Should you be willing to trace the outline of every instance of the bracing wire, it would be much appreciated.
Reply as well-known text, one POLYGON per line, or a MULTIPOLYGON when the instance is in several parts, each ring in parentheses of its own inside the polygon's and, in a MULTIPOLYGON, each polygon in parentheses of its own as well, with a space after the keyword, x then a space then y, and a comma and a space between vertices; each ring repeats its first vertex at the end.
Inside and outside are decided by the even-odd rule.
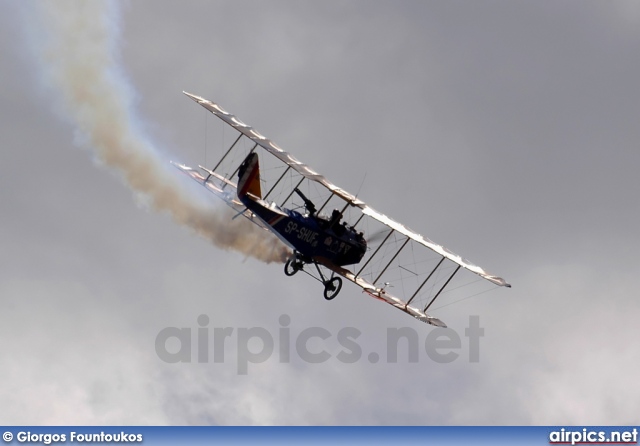
POLYGON ((446 304, 437 307, 432 310, 432 311, 436 312, 435 311, 460 302, 477 296, 481 294, 487 293, 487 292, 495 290, 498 286, 494 286, 494 287, 477 293, 446 304))

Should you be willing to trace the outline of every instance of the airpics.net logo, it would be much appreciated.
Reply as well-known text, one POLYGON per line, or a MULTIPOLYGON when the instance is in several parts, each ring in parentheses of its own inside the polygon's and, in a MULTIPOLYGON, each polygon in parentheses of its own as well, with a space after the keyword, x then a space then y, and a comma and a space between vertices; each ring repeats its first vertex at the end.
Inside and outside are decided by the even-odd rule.
POLYGON ((227 361, 236 361, 238 375, 247 375, 251 364, 260 364, 270 360, 287 363, 296 358, 305 363, 318 364, 333 360, 347 365, 365 360, 373 364, 383 361, 390 363, 406 362, 417 363, 422 358, 437 363, 450 363, 464 357, 461 351, 465 346, 468 351, 467 360, 474 364, 480 361, 480 338, 484 336, 484 328, 480 327, 479 316, 471 316, 462 336, 452 328, 439 328, 421 331, 411 327, 387 328, 385 351, 383 355, 374 350, 365 354, 359 339, 363 332, 354 327, 344 327, 334 333, 325 328, 316 326, 292 330, 290 315, 282 314, 278 320, 279 326, 276 334, 264 327, 218 327, 212 324, 209 315, 201 314, 197 318, 195 327, 166 327, 159 331, 155 340, 155 350, 159 359, 167 363, 223 363, 227 361))
POLYGON ((638 440, 638 432, 636 428, 625 430, 598 430, 585 428, 579 429, 568 429, 562 428, 559 430, 553 431, 549 433, 549 444, 554 445, 581 445, 592 444, 615 445, 627 444, 632 445, 637 444, 638 440))

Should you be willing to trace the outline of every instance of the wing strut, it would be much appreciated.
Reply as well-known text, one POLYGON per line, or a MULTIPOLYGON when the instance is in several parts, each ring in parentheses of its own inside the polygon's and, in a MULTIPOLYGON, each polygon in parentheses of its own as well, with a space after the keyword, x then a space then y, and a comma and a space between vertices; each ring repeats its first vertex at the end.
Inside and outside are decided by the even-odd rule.
POLYGON ((287 168, 284 172, 278 179, 270 189, 264 197, 263 200, 266 200, 267 198, 274 189, 284 177, 291 168, 291 166, 287 166, 287 168))
POLYGON ((376 284, 380 278, 395 259, 406 245, 409 241, 411 239, 407 237, 405 241, 395 254, 387 264, 376 278, 373 283, 376 284))
POLYGON ((361 275, 360 274, 366 267, 375 256, 384 244, 388 239, 395 231, 396 230, 392 229, 375 251, 367 261, 361 268, 356 275, 357 276, 361 275))
POLYGON ((461 267, 461 265, 458 265, 456 269, 453 273, 444 284, 429 303, 424 309, 425 314, 427 310, 432 304, 452 279, 461 267))
POLYGON ((239 140, 240 140, 243 135, 242 133, 241 133, 231 146, 219 161, 213 169, 210 170, 214 172, 216 171, 216 170, 220 165, 226 157, 234 147, 239 140))
POLYGON ((343 216, 345 212, 349 205, 351 205, 351 203, 349 202, 347 202, 340 212, 340 215, 343 216))
POLYGON ((333 192, 320 208, 317 212, 318 215, 324 208, 326 206, 333 196, 333 192))
POLYGON ((363 218, 365 214, 361 214, 357 221, 352 225, 353 227, 354 229, 362 219, 363 218))
POLYGON ((407 302, 406 306, 408 306, 427 282, 428 282, 431 277, 443 262, 446 258, 444 256, 440 261, 427 277, 414 293, 411 297, 407 302))
MULTIPOLYGON (((237 174, 239 170, 241 165, 238 165, 238 166, 231 175, 230 178, 232 178, 237 174)), ((249 153, 253 153, 258 145, 258 143, 255 143, 255 144, 252 148, 249 153)))
POLYGON ((284 205, 288 199, 292 196, 296 189, 301 185, 305 178, 306 177, 302 177, 295 187, 294 187, 288 195, 283 201, 281 205, 281 206, 285 206, 284 205))

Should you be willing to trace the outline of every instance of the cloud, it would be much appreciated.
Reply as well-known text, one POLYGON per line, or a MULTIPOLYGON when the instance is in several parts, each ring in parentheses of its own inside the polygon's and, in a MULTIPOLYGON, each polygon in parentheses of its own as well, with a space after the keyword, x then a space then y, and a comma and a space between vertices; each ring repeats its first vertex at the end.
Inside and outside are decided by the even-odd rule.
POLYGON ((149 424, 169 422, 162 408, 158 395, 159 388, 149 350, 141 338, 131 338, 132 321, 126 309, 113 307, 114 296, 87 287, 79 281, 14 279, 1 283, 0 294, 4 297, 0 337, 3 341, 3 357, 7 367, 3 368, 2 381, 11 383, 11 390, 4 388, 1 395, 6 403, 2 416, 7 424, 149 424))
MULTIPOLYGON (((191 165, 204 161, 203 141, 209 162, 221 149, 211 118, 206 125, 200 109, 180 93, 186 89, 215 100, 345 189, 356 192, 366 171, 368 176, 360 196, 374 207, 509 280, 515 288, 487 293, 443 308, 434 314, 463 331, 469 315, 478 314, 485 330, 479 363, 435 364, 422 356, 418 363, 370 364, 365 355, 384 350, 386 328, 408 326, 420 330, 421 340, 431 329, 346 285, 337 300, 325 302, 316 283, 303 277, 284 278, 279 265, 266 265, 210 246, 164 217, 138 211, 126 189, 92 165, 88 155, 70 148, 73 128, 50 115, 51 90, 25 89, 39 74, 15 41, 34 18, 26 14, 13 21, 13 5, 0 15, 3 85, 0 180, 2 210, 1 252, 2 344, 9 356, 1 372, 5 419, 14 423, 357 424, 633 424, 639 398, 635 389, 637 232, 638 98, 637 28, 620 28, 621 19, 608 8, 534 4, 374 3, 340 9, 311 3, 259 2, 215 4, 159 2, 130 4, 119 28, 124 74, 116 70, 109 82, 126 76, 137 89, 126 107, 138 111, 135 126, 127 130, 125 118, 112 124, 138 136, 191 165), (236 360, 218 364, 165 364, 154 355, 154 338, 164 326, 196 328, 197 315, 209 314, 212 326, 263 327, 277 334, 280 314, 290 314, 293 332, 319 325, 335 333, 345 325, 360 328, 364 359, 356 364, 265 361, 251 366, 248 376, 238 376, 236 360)), ((84 108, 78 118, 92 129, 84 108)), ((85 129, 75 141, 91 142, 85 129)))
POLYGON ((78 7, 74 2, 60 2, 55 5, 43 4, 36 8, 44 35, 35 49, 40 64, 39 69, 62 100, 62 114, 76 126, 76 135, 80 145, 91 149, 105 165, 116 170, 128 186, 155 210, 169 213, 177 223, 187 226, 219 247, 236 250, 266 262, 283 262, 289 251, 274 237, 245 221, 229 224, 230 212, 220 212, 214 207, 204 205, 189 195, 170 169, 168 161, 159 154, 139 128, 132 104, 134 92, 124 77, 119 54, 119 12, 115 3, 97 2, 78 7))

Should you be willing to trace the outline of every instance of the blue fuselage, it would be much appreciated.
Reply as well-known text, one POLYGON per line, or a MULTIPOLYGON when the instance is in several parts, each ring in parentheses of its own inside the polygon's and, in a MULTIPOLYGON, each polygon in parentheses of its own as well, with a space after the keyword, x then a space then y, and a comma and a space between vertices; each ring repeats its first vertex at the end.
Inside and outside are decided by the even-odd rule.
POLYGON ((311 259, 328 261, 336 265, 341 266, 360 263, 366 251, 366 242, 361 234, 343 224, 320 217, 309 215, 303 215, 296 211, 283 208, 249 196, 244 196, 241 200, 246 207, 272 228, 273 232, 282 240, 301 254, 311 259))

